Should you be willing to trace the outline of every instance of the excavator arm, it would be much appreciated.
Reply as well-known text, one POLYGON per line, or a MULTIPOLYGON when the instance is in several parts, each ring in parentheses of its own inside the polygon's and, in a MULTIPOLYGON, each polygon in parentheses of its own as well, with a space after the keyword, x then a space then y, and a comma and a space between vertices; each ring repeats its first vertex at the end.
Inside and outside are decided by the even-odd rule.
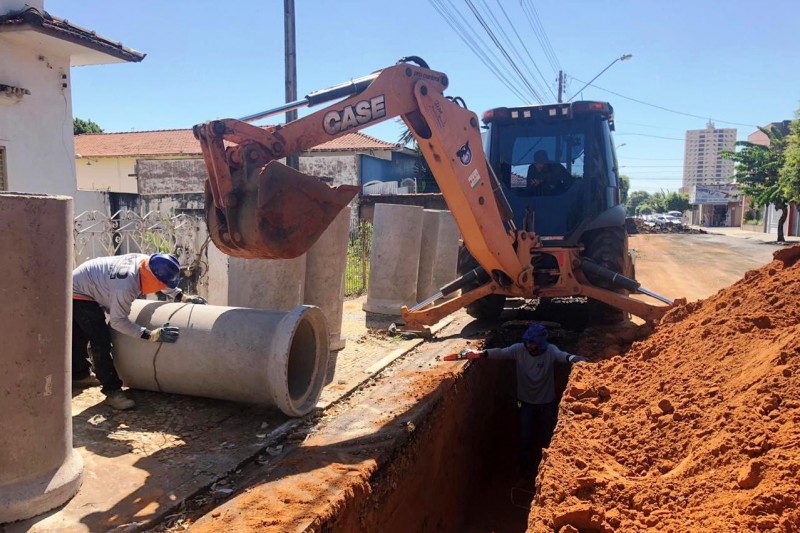
POLYGON ((292 258, 306 252, 338 213, 357 194, 358 186, 328 187, 317 178, 309 177, 282 164, 278 160, 394 117, 401 117, 413 134, 429 164, 470 252, 495 280, 505 286, 516 284, 531 289, 530 262, 521 262, 514 247, 518 235, 513 227, 512 216, 482 150, 478 119, 476 115, 443 94, 449 83, 445 74, 408 63, 400 63, 358 80, 309 95, 306 100, 310 104, 341 97, 351 91, 356 94, 286 125, 261 128, 237 119, 217 120, 195 126, 194 132, 200 143, 208 171, 206 211, 211 239, 222 251, 233 256, 251 258, 292 258))
MULTIPOLYGON (((278 160, 398 116, 405 122, 425 157, 464 240, 465 245, 481 267, 474 274, 483 281, 479 287, 443 304, 435 305, 437 294, 411 309, 401 308, 407 329, 420 330, 460 308, 490 293, 529 298, 585 295, 648 319, 658 319, 670 306, 654 306, 589 284, 583 273, 579 248, 544 248, 536 233, 514 227, 513 214, 482 149, 478 117, 462 105, 460 99, 443 96, 449 82, 445 74, 431 70, 419 58, 408 58, 421 66, 402 60, 398 64, 344 84, 310 94, 305 99, 244 118, 217 120, 197 125, 193 133, 200 142, 208 173, 206 184, 206 211, 209 233, 216 246, 228 255, 246 258, 285 259, 300 256, 310 248, 343 207, 356 195, 360 187, 348 185, 328 186, 321 180, 285 166, 278 160), (246 122, 294 109, 334 101, 338 101, 312 114, 281 126, 259 127, 246 122), (559 267, 549 274, 559 281, 547 287, 535 286, 532 257, 543 254, 553 255, 559 267)), ((458 280, 448 285, 455 291, 458 280)))

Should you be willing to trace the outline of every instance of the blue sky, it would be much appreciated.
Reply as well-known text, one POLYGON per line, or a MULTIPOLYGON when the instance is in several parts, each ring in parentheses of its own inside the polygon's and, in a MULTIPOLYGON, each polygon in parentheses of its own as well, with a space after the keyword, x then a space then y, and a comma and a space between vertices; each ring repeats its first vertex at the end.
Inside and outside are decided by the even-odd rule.
MULTIPOLYGON (((686 129, 702 129, 708 118, 716 119, 716 127, 736 127, 741 140, 757 125, 790 118, 800 105, 800 43, 795 34, 800 7, 796 0, 754 1, 532 0, 561 68, 567 73, 569 96, 621 54, 633 54, 632 60, 616 63, 595 82, 597 86, 635 99, 701 117, 695 118, 667 112, 591 87, 582 92, 583 99, 610 100, 616 113, 618 155, 623 172, 632 178, 632 190, 676 190, 681 184, 684 134, 686 129)), ((277 106, 284 102, 283 0, 210 1, 96 0, 47 0, 44 7, 51 13, 148 54, 142 63, 73 68, 72 81, 74 116, 92 119, 108 131, 186 128, 208 119, 241 116, 277 106)), ((450 77, 449 95, 460 96, 480 116, 487 108, 535 103, 532 97, 523 102, 477 58, 434 8, 434 3, 458 10, 472 26, 472 34, 489 43, 464 0, 406 0, 400 3, 371 0, 295 0, 299 96, 363 75, 394 63, 400 56, 417 55, 450 77)), ((556 78, 519 0, 472 0, 479 10, 489 9, 502 21, 501 4, 553 92, 556 78)), ((366 130, 370 134, 394 143, 401 127, 391 122, 366 130)), ((523 72, 535 70, 510 27, 505 30, 523 55, 523 72)))

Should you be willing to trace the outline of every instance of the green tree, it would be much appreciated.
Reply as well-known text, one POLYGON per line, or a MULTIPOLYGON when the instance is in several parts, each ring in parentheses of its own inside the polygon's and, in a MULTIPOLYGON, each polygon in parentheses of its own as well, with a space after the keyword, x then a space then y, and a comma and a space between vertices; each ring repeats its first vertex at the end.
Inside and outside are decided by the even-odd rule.
POLYGON ((786 138, 776 127, 764 128, 758 128, 769 137, 769 145, 765 146, 743 141, 737 142, 738 151, 733 152, 727 151, 722 152, 722 157, 733 160, 735 164, 733 177, 739 186, 740 191, 751 198, 751 205, 756 208, 772 205, 782 213, 778 222, 778 242, 785 241, 783 226, 788 215, 788 207, 789 199, 785 194, 780 174, 784 166, 786 138))
POLYGON ((666 195, 666 207, 665 211, 679 211, 683 213, 685 211, 689 208, 689 198, 688 194, 684 194, 672 191, 666 195))
POLYGON ((644 191, 635 191, 630 194, 626 203, 626 211, 629 217, 638 214, 637 208, 641 204, 645 203, 649 200, 651 196, 648 192, 644 191))
POLYGON ((75 135, 87 133, 102 133, 103 129, 96 123, 90 119, 84 120, 76 117, 73 121, 73 131, 75 135))
POLYGON ((784 164, 779 173, 782 191, 787 200, 791 202, 800 202, 800 110, 795 111, 795 117, 790 126, 790 134, 786 139, 784 154, 785 158, 784 164))
POLYGON ((629 188, 630 190, 630 178, 626 175, 620 175, 619 178, 620 200, 621 204, 625 205, 627 203, 629 188))

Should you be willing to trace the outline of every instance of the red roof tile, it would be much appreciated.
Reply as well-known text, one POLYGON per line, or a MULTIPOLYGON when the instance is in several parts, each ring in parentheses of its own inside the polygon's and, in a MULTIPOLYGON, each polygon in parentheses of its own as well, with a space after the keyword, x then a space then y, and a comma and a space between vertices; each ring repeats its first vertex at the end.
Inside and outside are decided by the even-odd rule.
MULTIPOLYGON (((118 133, 84 134, 75 136, 75 146, 76 156, 85 157, 132 157, 136 156, 201 155, 200 145, 189 128, 179 130, 164 130, 118 133)), ((355 132, 322 144, 309 150, 313 152, 328 151, 356 151, 397 149, 398 145, 377 139, 366 134, 355 132)))

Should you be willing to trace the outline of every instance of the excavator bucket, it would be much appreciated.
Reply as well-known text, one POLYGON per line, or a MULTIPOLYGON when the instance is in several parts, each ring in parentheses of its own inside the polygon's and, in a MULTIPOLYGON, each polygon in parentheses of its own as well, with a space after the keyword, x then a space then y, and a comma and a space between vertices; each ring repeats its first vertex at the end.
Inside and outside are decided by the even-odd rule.
POLYGON ((349 203, 359 190, 359 186, 345 185, 329 187, 316 178, 308 176, 277 161, 270 161, 255 179, 235 191, 235 201, 221 209, 214 204, 209 184, 206 185, 206 211, 209 233, 216 246, 227 255, 245 258, 288 259, 300 256, 313 245, 342 209, 349 203))

